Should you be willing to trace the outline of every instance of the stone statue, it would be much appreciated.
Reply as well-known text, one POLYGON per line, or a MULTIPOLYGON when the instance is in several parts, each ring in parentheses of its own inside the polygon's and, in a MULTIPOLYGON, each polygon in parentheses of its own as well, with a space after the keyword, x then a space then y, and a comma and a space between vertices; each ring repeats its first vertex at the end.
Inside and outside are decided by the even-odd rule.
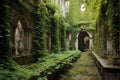
POLYGON ((20 39, 18 43, 18 45, 17 50, 19 54, 23 54, 24 50, 24 46, 22 40, 20 39))
POLYGON ((17 54, 23 54, 24 52, 24 42, 23 44, 24 38, 24 32, 22 28, 22 26, 20 22, 21 21, 18 21, 17 26, 15 30, 15 54, 19 55, 17 54))

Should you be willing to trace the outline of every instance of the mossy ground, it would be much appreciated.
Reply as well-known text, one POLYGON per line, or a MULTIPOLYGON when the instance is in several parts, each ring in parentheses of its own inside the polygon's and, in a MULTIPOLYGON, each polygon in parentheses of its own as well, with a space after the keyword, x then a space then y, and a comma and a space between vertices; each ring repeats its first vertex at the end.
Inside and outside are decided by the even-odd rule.
POLYGON ((68 70, 68 72, 62 75, 60 79, 58 80, 100 80, 99 74, 95 65, 93 61, 88 53, 82 53, 81 56, 76 63, 74 63, 72 68, 68 70))

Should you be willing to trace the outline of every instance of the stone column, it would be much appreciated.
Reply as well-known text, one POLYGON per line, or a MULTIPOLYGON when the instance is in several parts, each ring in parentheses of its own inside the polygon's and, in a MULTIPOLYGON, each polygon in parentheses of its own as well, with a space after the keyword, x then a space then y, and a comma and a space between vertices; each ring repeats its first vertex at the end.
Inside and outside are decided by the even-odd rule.
POLYGON ((78 49, 78 37, 79 33, 78 32, 76 36, 75 47, 77 51, 78 49))

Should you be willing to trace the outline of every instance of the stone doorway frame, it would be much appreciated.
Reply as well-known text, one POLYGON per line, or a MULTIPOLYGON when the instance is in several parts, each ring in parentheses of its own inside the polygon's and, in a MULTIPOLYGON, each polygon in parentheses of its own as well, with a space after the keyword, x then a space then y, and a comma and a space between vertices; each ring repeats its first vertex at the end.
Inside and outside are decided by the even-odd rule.
MULTIPOLYGON (((88 50, 91 50, 93 46, 93 33, 91 32, 86 31, 89 36, 89 46, 88 50)), ((75 47, 76 50, 80 50, 78 48, 78 36, 80 33, 79 31, 76 36, 75 47)))

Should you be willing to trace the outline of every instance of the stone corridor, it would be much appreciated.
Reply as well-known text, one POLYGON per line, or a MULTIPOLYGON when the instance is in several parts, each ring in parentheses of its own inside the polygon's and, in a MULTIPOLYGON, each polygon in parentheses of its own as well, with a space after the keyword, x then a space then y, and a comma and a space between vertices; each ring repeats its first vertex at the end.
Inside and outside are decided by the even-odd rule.
POLYGON ((58 80, 100 80, 100 76, 98 71, 92 59, 89 54, 90 53, 82 53, 80 58, 73 64, 72 68, 67 71, 69 72, 67 72, 61 76, 62 77, 58 80))

